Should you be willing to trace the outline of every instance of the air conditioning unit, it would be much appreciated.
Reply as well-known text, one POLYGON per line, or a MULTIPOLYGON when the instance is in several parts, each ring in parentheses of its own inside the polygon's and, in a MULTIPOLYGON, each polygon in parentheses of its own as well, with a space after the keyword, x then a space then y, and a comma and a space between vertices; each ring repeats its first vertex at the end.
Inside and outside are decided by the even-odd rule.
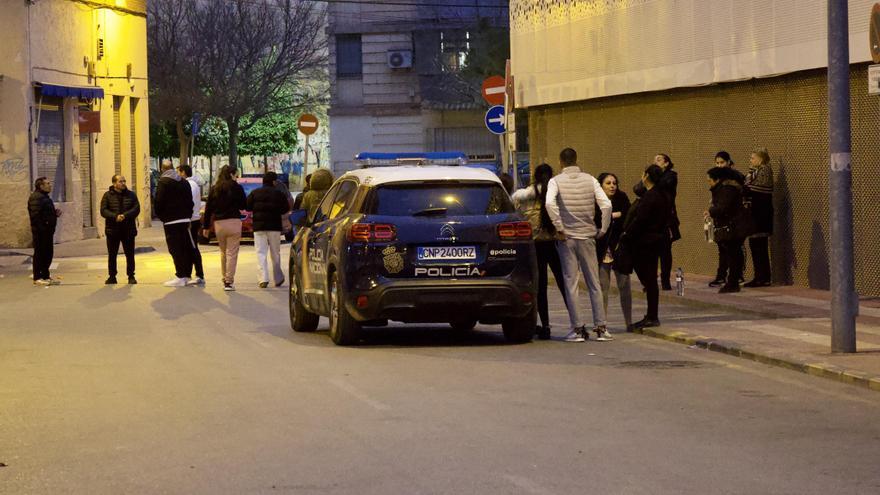
POLYGON ((387 62, 389 68, 396 69, 412 68, 412 50, 389 50, 387 53, 387 62))

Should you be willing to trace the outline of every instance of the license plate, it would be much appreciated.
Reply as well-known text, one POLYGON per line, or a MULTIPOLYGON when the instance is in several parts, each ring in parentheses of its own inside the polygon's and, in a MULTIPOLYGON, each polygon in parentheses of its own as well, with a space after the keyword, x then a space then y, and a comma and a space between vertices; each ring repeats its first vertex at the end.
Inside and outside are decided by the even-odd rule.
POLYGON ((437 260, 472 260, 476 259, 476 246, 440 246, 436 247, 418 247, 418 260, 424 261, 437 260))

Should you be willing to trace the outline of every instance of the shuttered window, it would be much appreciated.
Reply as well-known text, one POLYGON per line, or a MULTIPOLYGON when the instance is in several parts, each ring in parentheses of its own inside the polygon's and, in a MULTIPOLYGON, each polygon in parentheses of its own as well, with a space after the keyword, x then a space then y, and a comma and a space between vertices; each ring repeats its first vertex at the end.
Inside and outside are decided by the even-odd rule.
POLYGON ((66 181, 64 153, 64 133, 63 100, 57 97, 42 96, 38 94, 38 129, 35 149, 36 155, 38 177, 47 177, 53 186, 51 196, 54 202, 64 202, 66 198, 66 181))
POLYGON ((116 174, 122 174, 122 169, 121 136, 121 125, 120 114, 123 97, 117 96, 113 96, 113 120, 114 172, 116 174))
POLYGON ((91 134, 85 133, 81 133, 79 139, 79 170, 81 182, 83 221, 83 227, 93 227, 92 204, 93 200, 92 193, 92 174, 91 141, 91 134))
POLYGON ((136 124, 136 110, 138 102, 138 99, 134 98, 129 98, 130 108, 130 117, 129 121, 130 133, 130 175, 128 178, 128 188, 133 191, 137 190, 136 185, 138 184, 137 180, 138 162, 136 124))

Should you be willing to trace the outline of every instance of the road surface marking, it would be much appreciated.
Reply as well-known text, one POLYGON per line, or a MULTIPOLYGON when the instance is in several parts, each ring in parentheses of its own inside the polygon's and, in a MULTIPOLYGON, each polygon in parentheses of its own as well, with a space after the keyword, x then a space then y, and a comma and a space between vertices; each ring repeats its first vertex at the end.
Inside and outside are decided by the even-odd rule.
POLYGON ((391 407, 378 401, 372 399, 349 383, 341 379, 336 378, 328 380, 330 383, 379 411, 387 411, 391 410, 391 407))

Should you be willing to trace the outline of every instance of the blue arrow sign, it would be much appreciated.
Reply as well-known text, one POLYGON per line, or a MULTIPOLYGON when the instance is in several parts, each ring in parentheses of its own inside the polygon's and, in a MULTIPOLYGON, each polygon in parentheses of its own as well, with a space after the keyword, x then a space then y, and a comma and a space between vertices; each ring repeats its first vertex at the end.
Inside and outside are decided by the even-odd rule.
POLYGON ((488 109, 485 115, 484 121, 489 131, 496 135, 505 134, 505 121, 506 119, 504 105, 497 105, 488 109))

